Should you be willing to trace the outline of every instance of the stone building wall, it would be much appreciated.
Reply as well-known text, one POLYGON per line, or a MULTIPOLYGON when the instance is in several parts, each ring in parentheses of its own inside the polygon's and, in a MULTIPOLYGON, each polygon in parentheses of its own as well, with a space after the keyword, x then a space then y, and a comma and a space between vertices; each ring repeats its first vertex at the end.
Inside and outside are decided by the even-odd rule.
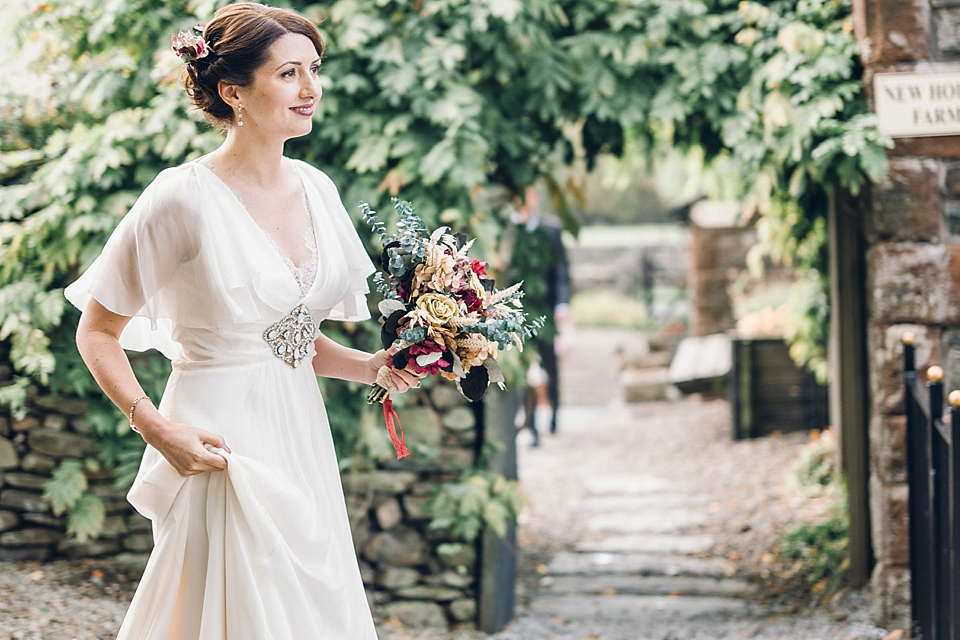
MULTIPOLYGON (((410 627, 475 627, 478 587, 478 543, 464 544, 444 531, 428 531, 427 502, 443 482, 455 480, 473 464, 477 429, 476 414, 452 385, 438 383, 430 391, 418 390, 415 405, 397 409, 413 454, 401 461, 388 461, 367 472, 344 472, 343 483, 363 579, 378 619, 396 618, 410 627)), ((86 470, 91 490, 104 500, 107 518, 101 536, 82 543, 65 535, 66 518, 53 516, 49 503, 42 499, 44 485, 54 468, 65 458, 95 456, 98 447, 83 416, 86 408, 81 400, 33 393, 26 418, 14 419, 6 412, 0 414, 0 561, 44 561, 55 558, 111 556, 134 570, 142 570, 153 545, 150 521, 135 512, 126 500, 125 492, 114 489, 112 472, 86 470)), ((10 366, 0 363, 0 387, 11 378, 10 366)))
POLYGON ((693 205, 690 215, 691 243, 690 287, 692 294, 691 334, 701 336, 731 331, 737 326, 730 286, 746 267, 748 250, 757 242, 757 232, 752 226, 740 224, 740 208, 737 202, 713 202, 702 200, 693 205))
MULTIPOLYGON (((113 474, 106 470, 85 470, 90 490, 103 500, 107 512, 102 536, 82 543, 65 535, 66 518, 53 514, 49 503, 42 498, 44 486, 52 471, 66 458, 96 456, 97 444, 90 436, 91 431, 84 417, 86 406, 81 400, 38 394, 31 389, 28 415, 16 420, 6 411, 0 414, 0 561, 43 561, 56 557, 68 558, 113 555, 134 567, 142 567, 152 546, 151 523, 130 508, 124 492, 113 489, 113 474)), ((0 363, 0 385, 9 381, 12 373, 9 365, 0 363)))
MULTIPOLYGON (((890 153, 890 169, 886 177, 860 199, 866 270, 866 333, 868 361, 871 526, 876 563, 872 578, 879 620, 885 625, 908 628, 910 610, 905 433, 901 336, 908 330, 917 335, 917 368, 921 372, 933 364, 943 363, 948 372, 947 389, 960 386, 960 266, 960 137, 898 139, 890 153)), ((854 0, 855 30, 865 68, 864 83, 870 95, 874 73, 933 70, 960 67, 960 0, 854 0)))

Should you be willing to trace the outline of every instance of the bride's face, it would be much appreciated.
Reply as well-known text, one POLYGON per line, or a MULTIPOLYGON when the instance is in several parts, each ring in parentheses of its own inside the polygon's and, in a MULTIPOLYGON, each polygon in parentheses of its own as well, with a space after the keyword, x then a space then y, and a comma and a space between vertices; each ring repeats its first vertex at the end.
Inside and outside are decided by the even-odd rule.
POLYGON ((312 118, 317 102, 321 96, 321 88, 318 76, 320 58, 311 40, 304 35, 288 33, 277 40, 270 47, 268 60, 254 72, 253 82, 241 91, 243 128, 263 134, 280 136, 284 139, 305 135, 312 130, 312 118))

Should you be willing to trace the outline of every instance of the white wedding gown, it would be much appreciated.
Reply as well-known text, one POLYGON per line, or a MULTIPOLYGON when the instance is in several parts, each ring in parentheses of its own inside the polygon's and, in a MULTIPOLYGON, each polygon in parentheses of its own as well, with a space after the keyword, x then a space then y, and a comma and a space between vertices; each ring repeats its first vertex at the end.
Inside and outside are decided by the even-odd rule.
POLYGON ((232 453, 223 452, 228 470, 182 477, 149 445, 127 499, 152 522, 155 546, 119 633, 118 640, 374 640, 376 634, 359 573, 328 421, 311 363, 316 325, 325 320, 368 319, 366 282, 373 269, 333 183, 325 174, 300 161, 284 160, 302 179, 316 238, 318 266, 314 279, 301 287, 278 250, 243 207, 236 195, 205 164, 195 161, 161 172, 119 224, 98 258, 65 293, 69 300, 82 309, 92 296, 113 312, 133 317, 121 336, 122 347, 137 350, 156 348, 172 360, 173 370, 158 408, 166 418, 223 435, 232 453), (285 318, 286 325, 266 336, 265 331, 285 318))

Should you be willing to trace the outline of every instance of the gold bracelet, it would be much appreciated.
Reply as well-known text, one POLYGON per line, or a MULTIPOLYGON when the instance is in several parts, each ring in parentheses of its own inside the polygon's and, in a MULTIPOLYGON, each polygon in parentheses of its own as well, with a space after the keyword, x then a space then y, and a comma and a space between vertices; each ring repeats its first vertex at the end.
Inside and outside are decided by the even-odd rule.
POLYGON ((132 404, 128 415, 130 427, 134 432, 140 433, 138 428, 134 425, 134 416, 135 410, 137 403, 141 400, 146 399, 152 403, 152 401, 147 395, 143 395, 138 397, 134 400, 132 404))

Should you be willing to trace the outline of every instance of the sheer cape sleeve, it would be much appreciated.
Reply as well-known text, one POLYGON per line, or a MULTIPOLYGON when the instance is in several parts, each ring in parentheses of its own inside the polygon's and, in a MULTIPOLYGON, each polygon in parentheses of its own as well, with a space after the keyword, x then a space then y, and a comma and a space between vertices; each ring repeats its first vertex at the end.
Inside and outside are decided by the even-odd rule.
POLYGON ((304 162, 296 161, 301 171, 308 189, 312 188, 322 203, 326 213, 325 225, 317 233, 329 233, 336 238, 340 255, 335 258, 341 261, 345 270, 340 289, 332 302, 335 304, 324 312, 325 319, 344 321, 357 321, 369 319, 371 315, 365 297, 369 292, 368 279, 376 270, 358 235, 353 223, 343 204, 338 191, 332 180, 323 172, 304 162))
POLYGON ((93 298, 110 311, 132 318, 119 337, 122 348, 141 351, 155 347, 171 360, 180 350, 172 335, 174 325, 178 320, 175 282, 186 266, 195 261, 199 249, 197 233, 198 208, 180 187, 178 168, 165 170, 145 189, 129 212, 123 217, 96 259, 77 280, 65 289, 65 297, 82 311, 93 298))
POLYGON ((232 191, 210 169, 195 161, 159 173, 116 227, 100 254, 79 279, 66 288, 65 297, 82 311, 93 298, 110 311, 132 318, 119 336, 122 348, 141 351, 155 348, 173 361, 181 352, 181 342, 205 331, 228 332, 242 325, 275 323, 302 301, 316 320, 362 321, 371 317, 366 303, 367 279, 375 270, 333 183, 324 173, 303 162, 293 161, 311 203, 322 268, 316 283, 304 297, 287 267, 232 191))

